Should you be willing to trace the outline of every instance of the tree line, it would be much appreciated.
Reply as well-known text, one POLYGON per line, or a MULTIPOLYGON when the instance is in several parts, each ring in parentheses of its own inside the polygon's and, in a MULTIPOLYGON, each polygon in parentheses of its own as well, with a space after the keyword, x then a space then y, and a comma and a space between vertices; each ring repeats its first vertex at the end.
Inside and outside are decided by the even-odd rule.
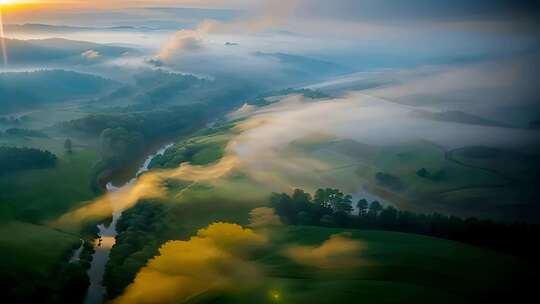
MULTIPOLYGON (((20 137, 30 137, 39 138, 47 138, 48 136, 47 134, 41 131, 29 129, 17 128, 10 128, 6 130, 5 130, 4 134, 7 136, 20 137)), ((2 132, 0 130, 0 137, 2 136, 2 132)))
POLYGON ((112 248, 109 261, 106 267, 106 271, 104 277, 104 282, 107 289, 107 298, 112 299, 122 294, 125 288, 134 280, 137 273, 148 261, 158 253, 158 249, 166 239, 159 236, 161 231, 165 228, 161 220, 165 213, 165 207, 157 202, 142 201, 132 208, 124 212, 117 224, 117 232, 116 245, 112 248))
POLYGON ((271 198, 271 204, 284 223, 291 225, 308 225, 340 228, 385 230, 419 234, 458 241, 516 255, 532 258, 539 252, 531 243, 540 232, 539 225, 518 222, 510 223, 497 222, 489 219, 481 219, 473 217, 465 218, 434 213, 429 214, 400 210, 390 205, 384 206, 378 201, 369 202, 365 199, 361 199, 355 202, 358 212, 354 212, 352 196, 344 194, 338 189, 327 188, 317 190, 313 196, 301 189, 297 189, 290 195, 286 193, 272 193, 271 198))
POLYGON ((4 174, 8 172, 32 169, 37 169, 55 167, 58 158, 52 152, 31 148, 4 147, 0 147, 0 175, 4 174))
POLYGON ((99 146, 100 159, 94 168, 91 188, 97 193, 101 192, 107 180, 117 171, 144 154, 146 147, 161 139, 184 133, 188 133, 203 126, 209 117, 207 107, 203 105, 190 105, 173 107, 166 110, 161 110, 137 113, 95 114, 60 124, 60 128, 68 133, 99 138, 100 148, 99 146))

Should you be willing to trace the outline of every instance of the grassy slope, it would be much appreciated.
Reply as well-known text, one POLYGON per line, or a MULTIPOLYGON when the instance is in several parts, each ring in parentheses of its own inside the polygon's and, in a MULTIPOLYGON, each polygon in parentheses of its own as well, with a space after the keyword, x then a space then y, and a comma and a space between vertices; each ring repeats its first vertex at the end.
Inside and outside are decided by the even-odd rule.
POLYGON ((340 142, 329 148, 338 153, 342 153, 351 158, 360 168, 357 172, 363 179, 376 186, 374 176, 376 172, 382 172, 389 173, 400 178, 405 187, 404 191, 411 195, 418 195, 446 191, 463 187, 485 185, 485 184, 504 185, 507 181, 494 174, 481 170, 460 165, 447 160, 444 151, 440 148, 427 142, 414 142, 391 146, 381 147, 370 146, 352 141, 340 142), (425 168, 433 174, 442 170, 444 174, 438 179, 420 178, 416 173, 420 168, 425 168))
MULTIPOLYGON (((372 303, 408 303, 412 301, 420 303, 458 303, 473 302, 481 298, 507 292, 511 282, 518 274, 523 276, 524 266, 518 259, 456 242, 405 233, 335 229, 318 227, 288 227, 280 236, 273 240, 271 250, 255 260, 265 275, 253 284, 233 291, 209 293, 192 300, 196 303, 272 303, 269 292, 276 290, 281 294, 283 303, 337 303, 360 299, 372 303), (355 271, 325 271, 299 265, 280 254, 289 245, 319 245, 335 233, 352 232, 351 237, 365 243, 367 248, 358 255, 365 263, 355 271)), ((171 202, 163 223, 167 228, 160 237, 167 239, 186 239, 199 229, 213 222, 220 221, 248 224, 248 213, 253 208, 265 205, 266 199, 248 190, 254 186, 245 185, 240 176, 223 184, 211 186, 197 185, 184 192, 183 196, 171 202), (247 192, 245 197, 236 199, 231 193, 247 192)))
MULTIPOLYGON (((353 271, 325 271, 298 265, 280 253, 291 244, 319 245, 331 235, 346 230, 315 227, 288 227, 283 234, 272 242, 272 248, 256 260, 266 275, 250 285, 240 287, 233 291, 208 293, 192 299, 192 303, 339 303, 361 300, 367 303, 454 303, 473 302, 489 296, 494 298, 508 291, 510 281, 526 272, 522 262, 514 258, 455 242, 416 235, 392 232, 350 230, 352 237, 365 243, 367 248, 358 255, 365 262, 363 266, 353 271), (281 298, 277 301, 268 295, 273 291, 279 292, 281 298)), ((169 197, 166 205, 168 209, 162 223, 165 228, 160 232, 159 239, 186 239, 195 234, 197 230, 219 220, 248 225, 248 214, 251 209, 267 205, 269 190, 239 174, 233 175, 208 184, 199 183, 191 185, 177 182, 169 184, 169 197)), ((359 155, 380 165, 400 174, 413 179, 418 166, 452 166, 444 161, 444 155, 430 146, 412 145, 396 150, 390 149, 382 152, 381 156, 375 157, 368 152, 354 151, 354 155, 359 155), (409 154, 411 161, 402 163, 392 160, 404 150, 409 154)), ((200 163, 211 163, 220 157, 215 135, 198 137, 196 142, 204 148, 198 151, 214 151, 200 163)), ((454 187, 459 181, 445 180, 446 187, 454 187)))
POLYGON ((74 245, 80 242, 79 237, 64 233, 42 226, 19 222, 10 222, 8 223, 0 223, 0 258, 3 271, 38 273, 45 275, 54 269, 53 268, 74 245))
POLYGON ((56 168, 23 171, 0 177, 0 190, 2 194, 2 218, 17 218, 37 222, 41 222, 58 216, 79 204, 94 197, 94 193, 90 190, 91 172, 97 156, 95 152, 90 150, 76 151, 70 155, 66 154, 60 155, 56 168))
POLYGON ((367 303, 467 303, 509 291, 512 273, 518 273, 524 267, 516 259, 477 248, 450 241, 409 234, 391 232, 375 231, 345 230, 351 233, 351 237, 364 243, 367 247, 358 255, 365 263, 355 270, 330 271, 301 266, 281 255, 282 250, 292 244, 319 245, 333 234, 344 232, 344 230, 315 227, 289 227, 282 238, 273 243, 274 247, 270 253, 256 260, 262 265, 266 276, 252 285, 223 293, 209 293, 195 299, 191 303, 340 303, 361 301, 367 303), (274 299, 268 295, 273 292, 279 293, 281 299, 274 299))
POLYGON ((183 162, 188 162, 195 165, 206 165, 216 161, 222 158, 225 152, 225 147, 234 134, 232 130, 234 124, 231 123, 217 128, 209 128, 198 133, 186 140, 182 141, 166 151, 164 155, 155 158, 150 165, 151 168, 176 168, 183 162))
POLYGON ((260 188, 260 186, 241 176, 234 176, 213 184, 198 184, 190 186, 182 191, 182 195, 177 197, 177 190, 171 193, 171 197, 168 203, 169 208, 167 216, 164 220, 168 228, 166 231, 168 239, 183 239, 195 234, 197 230, 214 222, 220 221, 238 223, 244 225, 248 225, 248 213, 254 208, 264 206, 269 204, 269 197, 270 193, 260 188))
POLYGON ((17 172, 6 175, 0 177, 0 270, 9 272, 47 275, 61 261, 70 248, 79 242, 79 237, 63 233, 42 225, 35 225, 30 223, 44 223, 61 215, 72 208, 96 196, 89 188, 92 168, 97 159, 97 155, 95 151, 86 147, 77 146, 75 141, 74 154, 65 154, 63 146, 63 139, 46 138, 46 139, 19 140, 9 139, 8 145, 27 146, 50 150, 59 157, 56 167, 48 169, 30 170, 17 172))
POLYGON ((537 210, 533 208, 537 200, 535 174, 538 167, 538 160, 528 160, 511 153, 489 158, 469 157, 460 149, 445 157, 445 151, 439 147, 428 142, 413 142, 384 147, 371 146, 350 140, 312 144, 301 147, 303 151, 329 163, 335 164, 337 169, 320 173, 334 180, 342 181, 340 188, 348 192, 353 192, 362 187, 399 207, 424 212, 442 212, 465 216, 489 217, 504 220, 522 219, 529 221, 538 221, 537 210), (400 191, 379 184, 374 177, 377 172, 385 172, 398 177, 404 186, 400 191), (420 178, 415 172, 424 167, 433 175, 442 170, 443 174, 437 178, 420 178), (357 188, 345 187, 353 181, 357 188))
MULTIPOLYGON (((412 301, 422 303, 462 303, 508 291, 510 280, 525 270, 524 265, 515 258, 451 241, 410 234, 392 232, 349 230, 314 227, 288 227, 285 233, 272 242, 272 250, 256 260, 266 275, 253 285, 232 292, 207 294, 192 300, 196 303, 273 303, 268 294, 273 290, 279 290, 284 303, 336 303, 360 299, 373 303, 408 303, 412 301), (299 265, 281 255, 282 250, 293 244, 310 245, 321 245, 332 233, 352 232, 352 237, 365 243, 368 247, 358 256, 366 262, 364 266, 354 271, 337 272, 323 271, 299 265)), ((252 190, 255 186, 242 177, 231 177, 222 183, 210 186, 197 185, 184 192, 183 196, 171 202, 164 222, 167 227, 165 239, 185 239, 192 235, 200 228, 217 221, 235 222, 246 225, 248 221, 248 212, 253 208, 265 205, 266 199, 252 190), (241 197, 235 198, 234 193, 246 193, 241 197)))

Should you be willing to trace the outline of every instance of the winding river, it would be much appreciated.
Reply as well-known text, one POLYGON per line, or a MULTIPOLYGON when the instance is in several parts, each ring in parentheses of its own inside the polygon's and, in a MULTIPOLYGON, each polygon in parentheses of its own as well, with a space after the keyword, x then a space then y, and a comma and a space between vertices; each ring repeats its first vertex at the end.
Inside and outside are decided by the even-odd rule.
MULTIPOLYGON (((99 236, 94 245, 95 252, 92 257, 91 265, 87 273, 90 280, 90 285, 88 289, 84 303, 87 304, 99 304, 103 302, 106 291, 103 281, 104 276, 107 263, 108 262, 111 250, 116 241, 116 237, 117 233, 116 226, 123 213, 121 212, 116 212, 112 214, 112 220, 108 226, 104 224, 100 224, 97 226, 99 230, 98 236, 99 236)), ((115 192, 134 183, 139 175, 149 170, 149 166, 153 158, 159 155, 163 155, 166 150, 174 144, 167 144, 155 153, 147 157, 143 164, 132 179, 121 187, 115 187, 110 181, 107 185, 107 191, 111 192, 115 192)))

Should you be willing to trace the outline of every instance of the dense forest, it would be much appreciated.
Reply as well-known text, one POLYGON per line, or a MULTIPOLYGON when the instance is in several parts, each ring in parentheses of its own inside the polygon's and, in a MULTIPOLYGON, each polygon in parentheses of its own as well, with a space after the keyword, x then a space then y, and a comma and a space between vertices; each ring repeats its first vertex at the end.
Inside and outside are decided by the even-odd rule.
POLYGON ((144 71, 134 76, 135 85, 125 85, 105 97, 94 100, 91 107, 99 114, 90 114, 82 118, 64 122, 55 127, 63 133, 86 138, 90 136, 99 139, 100 161, 95 165, 93 182, 91 186, 94 192, 101 192, 104 186, 114 173, 143 155, 153 144, 188 134, 205 127, 211 121, 243 103, 247 99, 255 94, 256 88, 244 83, 240 85, 235 79, 216 79, 211 81, 193 76, 157 70, 158 71, 144 71), (131 101, 127 105, 122 102, 127 100, 131 101))
POLYGON ((365 199, 358 200, 355 204, 358 211, 354 212, 352 196, 346 195, 337 189, 325 188, 327 189, 318 189, 313 197, 309 193, 297 188, 291 195, 284 193, 273 193, 270 202, 284 223, 292 225, 307 225, 344 228, 385 230, 419 234, 454 240, 503 252, 531 258, 537 257, 538 250, 530 246, 530 241, 540 233, 540 226, 531 224, 519 223, 503 223, 485 219, 471 218, 464 219, 456 216, 450 216, 437 213, 429 214, 423 214, 400 210, 390 205, 385 207, 378 201, 369 202, 365 199))
POLYGON ((34 274, 1 272, 0 283, 4 288, 2 298, 7 303, 81 303, 86 292, 89 282, 85 267, 78 263, 61 262, 57 267, 54 273, 46 276, 34 274))
POLYGON ((125 287, 131 283, 139 269, 145 265, 149 259, 156 255, 159 247, 165 240, 158 237, 164 225, 160 219, 164 214, 164 206, 158 203, 144 201, 139 203, 131 209, 124 212, 117 225, 117 229, 118 235, 107 266, 104 281, 107 288, 107 296, 110 298, 115 298, 123 292, 125 287))
POLYGON ((7 113, 35 108, 41 105, 48 104, 55 102, 62 102, 76 98, 88 97, 112 88, 117 85, 114 81, 102 78, 97 76, 62 70, 42 70, 44 71, 28 72, 0 73, 0 107, 0 113, 7 113))
POLYGON ((305 88, 299 89, 288 88, 282 90, 274 91, 261 94, 254 98, 247 101, 246 103, 249 105, 262 106, 266 106, 273 103, 272 101, 268 100, 269 97, 276 96, 282 96, 294 94, 302 95, 303 97, 313 99, 325 99, 331 96, 318 90, 306 89, 305 88))
MULTIPOLYGON (((4 134, 7 136, 19 137, 38 138, 44 138, 48 137, 47 134, 41 131, 29 129, 15 128, 10 128, 6 130, 5 130, 4 134)), ((2 135, 1 131, 0 133, 0 137, 2 135)))
POLYGON ((1 270, 0 283, 4 288, 2 297, 5 303, 42 303, 46 304, 65 303, 82 303, 90 282, 87 272, 90 267, 94 250, 92 243, 97 236, 97 228, 93 223, 85 226, 81 232, 81 240, 64 252, 60 260, 54 266, 54 272, 50 273, 44 273, 38 272, 28 273, 24 271, 1 270), (81 247, 80 254, 77 259, 73 257, 74 252, 81 247))
POLYGON ((37 149, 29 148, 4 147, 0 147, 0 175, 8 172, 31 169, 49 168, 54 167, 57 161, 57 157, 50 152, 37 149))
POLYGON ((99 114, 89 115, 83 118, 63 123, 59 126, 64 132, 99 138, 100 161, 94 168, 95 176, 92 188, 98 193, 114 171, 121 168, 144 154, 146 147, 157 141, 167 138, 189 133, 204 126, 209 117, 207 106, 201 105, 191 105, 189 106, 178 106, 172 107, 167 110, 160 110, 136 113, 99 114))
POLYGON ((235 124, 217 124, 210 128, 207 128, 197 132, 194 137, 174 145, 168 149, 164 153, 153 158, 149 166, 151 169, 158 168, 175 168, 186 162, 196 165, 206 165, 222 158, 225 153, 225 148, 228 142, 226 134, 235 124), (221 135, 225 137, 220 138, 221 135))

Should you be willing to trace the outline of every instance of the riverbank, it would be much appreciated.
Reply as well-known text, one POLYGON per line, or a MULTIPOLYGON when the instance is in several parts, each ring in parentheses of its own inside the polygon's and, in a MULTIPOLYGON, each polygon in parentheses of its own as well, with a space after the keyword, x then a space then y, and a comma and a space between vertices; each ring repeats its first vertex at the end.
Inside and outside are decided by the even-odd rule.
MULTIPOLYGON (((115 246, 117 233, 116 226, 123 212, 115 212, 112 216, 112 220, 108 225, 100 223, 97 227, 99 231, 98 237, 94 242, 94 253, 92 257, 92 261, 87 273, 90 280, 90 285, 87 292, 84 303, 87 304, 97 304, 102 303, 105 296, 106 290, 103 281, 105 270, 110 254, 112 247, 115 246)), ((152 159, 159 155, 163 155, 168 148, 172 146, 172 143, 168 143, 152 154, 148 156, 132 178, 126 182, 123 186, 119 187, 114 186, 112 182, 109 182, 106 187, 108 192, 115 192, 136 182, 138 176, 148 171, 152 159)))

